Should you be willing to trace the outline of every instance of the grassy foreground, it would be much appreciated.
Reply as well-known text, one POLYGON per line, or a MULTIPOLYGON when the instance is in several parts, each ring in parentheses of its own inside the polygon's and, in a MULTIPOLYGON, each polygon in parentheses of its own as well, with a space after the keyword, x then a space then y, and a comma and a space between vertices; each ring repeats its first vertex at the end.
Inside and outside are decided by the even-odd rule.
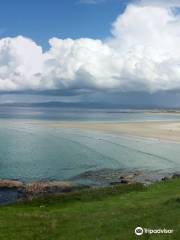
POLYGON ((128 185, 118 186, 96 190, 84 190, 77 193, 72 193, 67 195, 52 197, 45 199, 32 200, 32 202, 20 203, 4 207, 0 207, 0 240, 87 240, 117 240, 146 239, 180 239, 180 178, 155 184, 146 188, 140 185, 128 185), (151 235, 144 235, 138 238, 134 233, 134 229, 138 226, 154 229, 161 228, 174 229, 175 233, 168 235, 161 234, 151 235))

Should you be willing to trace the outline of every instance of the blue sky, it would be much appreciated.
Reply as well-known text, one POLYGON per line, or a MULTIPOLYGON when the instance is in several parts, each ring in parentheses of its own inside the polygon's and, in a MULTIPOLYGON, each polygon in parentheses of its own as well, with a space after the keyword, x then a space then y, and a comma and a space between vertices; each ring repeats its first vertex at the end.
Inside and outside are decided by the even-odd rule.
POLYGON ((20 0, 1 0, 0 29, 0 37, 14 37, 18 35, 22 35, 31 38, 45 49, 48 49, 48 41, 51 37, 66 38, 72 38, 74 39, 83 37, 103 39, 110 35, 111 24, 115 21, 116 17, 123 11, 129 1, 127 0, 97 0, 97 4, 93 3, 95 1, 89 0, 80 1, 78 0, 32 0, 28 1, 20 0))

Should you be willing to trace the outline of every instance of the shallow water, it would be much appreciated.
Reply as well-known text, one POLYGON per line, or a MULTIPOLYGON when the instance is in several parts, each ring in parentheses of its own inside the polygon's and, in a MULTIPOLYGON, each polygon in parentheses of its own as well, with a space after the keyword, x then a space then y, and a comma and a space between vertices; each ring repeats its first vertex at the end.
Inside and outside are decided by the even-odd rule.
POLYGON ((84 172, 107 168, 112 169, 135 170, 133 169, 153 171, 156 170, 163 172, 172 172, 180 170, 180 144, 176 143, 161 141, 151 139, 150 140, 132 137, 122 136, 82 130, 68 129, 53 128, 50 124, 42 125, 40 120, 38 125, 33 125, 31 120, 9 120, 0 120, 0 178, 19 179, 24 181, 47 180, 66 180, 71 178, 84 172))
POLYGON ((105 109, 88 109, 90 110, 82 109, 56 108, 33 107, 0 107, 0 119, 8 120, 11 119, 16 119, 14 120, 21 119, 28 120, 30 119, 58 121, 126 121, 130 122, 139 121, 180 121, 180 114, 162 114, 144 113, 144 111, 128 110, 117 109, 113 110, 105 109))

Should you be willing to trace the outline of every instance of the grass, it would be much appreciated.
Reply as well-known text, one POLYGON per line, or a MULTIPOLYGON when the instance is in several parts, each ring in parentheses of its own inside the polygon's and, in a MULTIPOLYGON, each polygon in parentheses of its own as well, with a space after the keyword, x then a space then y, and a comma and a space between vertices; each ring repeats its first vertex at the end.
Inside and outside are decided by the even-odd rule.
POLYGON ((130 185, 116 186, 102 189, 84 190, 74 193, 34 200, 31 202, 18 203, 0 208, 0 240, 122 240, 145 239, 175 239, 180 240, 180 179, 176 179, 165 182, 158 183, 148 187, 144 187, 141 185, 130 185), (175 229, 174 233, 170 235, 144 235, 138 238, 134 233, 134 229, 138 226, 155 229, 160 228, 175 229))

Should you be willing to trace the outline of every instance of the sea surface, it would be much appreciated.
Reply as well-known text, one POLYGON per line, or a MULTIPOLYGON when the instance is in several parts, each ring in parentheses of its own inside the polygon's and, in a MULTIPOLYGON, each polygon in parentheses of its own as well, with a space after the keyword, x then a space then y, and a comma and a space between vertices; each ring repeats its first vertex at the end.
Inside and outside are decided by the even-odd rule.
POLYGON ((55 108, 0 108, 0 179, 17 179, 27 182, 39 180, 66 180, 73 179, 74 177, 87 171, 95 171, 101 169, 141 170, 165 172, 174 172, 180 170, 180 144, 171 142, 134 137, 130 137, 103 133, 83 130, 55 128, 51 125, 52 121, 99 121, 104 122, 109 121, 113 122, 130 121, 180 121, 180 115, 166 115, 152 114, 141 112, 124 112, 121 110, 112 111, 106 110, 92 110, 88 111, 82 110, 74 110, 55 108))

